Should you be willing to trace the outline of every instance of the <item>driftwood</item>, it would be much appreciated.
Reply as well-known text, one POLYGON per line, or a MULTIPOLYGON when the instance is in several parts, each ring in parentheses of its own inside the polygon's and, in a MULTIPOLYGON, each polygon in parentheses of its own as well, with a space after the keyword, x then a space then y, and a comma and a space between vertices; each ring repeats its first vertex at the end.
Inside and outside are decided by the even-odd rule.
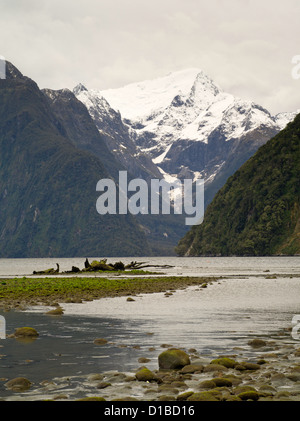
POLYGON ((56 263, 57 267, 57 269, 52 268, 42 271, 33 271, 33 274, 54 274, 59 273, 59 265, 60 264, 56 263))
POLYGON ((99 262, 93 262, 91 265, 88 260, 87 258, 85 262, 85 267, 84 271, 94 271, 105 270, 114 271, 112 270, 119 271, 124 271, 129 269, 136 270, 140 269, 153 267, 154 268, 170 268, 174 266, 166 265, 154 265, 146 264, 149 262, 141 262, 133 261, 129 264, 125 266, 123 262, 117 262, 113 264, 109 263, 108 265, 107 263, 107 259, 102 260, 99 262))
POLYGON ((158 268, 171 268, 175 266, 165 265, 152 265, 148 264, 146 265, 147 262, 138 262, 134 261, 136 262, 131 262, 130 264, 125 266, 125 269, 139 269, 151 267, 158 268))

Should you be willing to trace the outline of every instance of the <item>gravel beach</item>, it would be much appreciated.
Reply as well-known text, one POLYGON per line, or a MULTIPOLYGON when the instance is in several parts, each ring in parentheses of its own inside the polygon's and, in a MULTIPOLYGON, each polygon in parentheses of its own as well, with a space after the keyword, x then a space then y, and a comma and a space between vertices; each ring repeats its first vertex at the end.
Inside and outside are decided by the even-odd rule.
MULTIPOLYGON (((28 401, 51 400, 74 401, 86 400, 113 401, 241 401, 249 400, 256 401, 300 401, 300 350, 299 343, 293 343, 289 331, 280 331, 276 337, 254 339, 249 340, 247 347, 238 347, 229 354, 220 356, 213 359, 199 355, 195 349, 174 349, 162 344, 157 363, 157 369, 151 370, 147 367, 147 358, 138 358, 136 371, 124 372, 113 371, 94 373, 83 376, 58 377, 34 384, 27 378, 0 379, 7 390, 11 392, 4 400, 24 400, 28 401), (244 357, 245 352, 249 353, 250 348, 253 356, 249 359, 244 357), (179 357, 173 355, 168 361, 168 353, 172 354, 180 352, 179 357), (166 362, 162 363, 164 357, 166 362)), ((98 346, 106 346, 107 340, 98 341, 98 346)), ((148 354, 151 358, 151 349, 148 354)))
MULTIPOLYGON (((135 370, 92 372, 88 374, 70 376, 47 378, 40 382, 35 382, 26 377, 0 378, 0 385, 5 392, 0 400, 7 401, 83 401, 144 401, 148 402, 161 401, 171 402, 224 401, 300 401, 300 342, 292 337, 291 326, 268 335, 250 336, 248 341, 213 357, 200 352, 195 348, 186 349, 183 343, 181 348, 170 344, 162 344, 143 353, 137 358, 135 370), (153 368, 153 352, 158 356, 153 368), (151 367, 146 366, 152 360, 151 367)), ((71 280, 67 292, 63 291, 65 281, 55 279, 44 283, 45 289, 36 294, 35 289, 43 281, 37 280, 24 281, 3 280, 2 296, 1 300, 3 308, 14 309, 21 311, 32 305, 52 305, 53 317, 64 317, 59 304, 54 301, 79 303, 83 300, 89 301, 103 297, 132 296, 136 293, 147 293, 160 292, 172 295, 167 289, 182 289, 195 285, 206 290, 218 278, 161 278, 151 286, 143 279, 135 280, 130 284, 129 280, 118 280, 111 291, 102 288, 92 290, 87 282, 85 291, 76 291, 79 280, 71 280), (21 293, 18 298, 11 285, 18 282, 21 293), (70 295, 70 285, 75 293, 70 295), (52 289, 49 295, 50 285, 52 289)), ((7 340, 16 342, 36 340, 39 334, 33 328, 17 330, 7 336, 7 340)), ((110 343, 110 338, 95 338, 94 344, 100 347, 117 346, 122 353, 122 346, 110 343)), ((100 285, 101 279, 96 281, 100 285)))

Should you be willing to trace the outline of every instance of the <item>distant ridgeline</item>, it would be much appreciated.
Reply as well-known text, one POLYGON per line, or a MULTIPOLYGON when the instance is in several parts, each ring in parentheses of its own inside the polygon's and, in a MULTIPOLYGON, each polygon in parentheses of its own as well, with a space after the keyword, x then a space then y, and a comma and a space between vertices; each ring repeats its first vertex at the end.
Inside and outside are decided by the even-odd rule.
POLYGON ((230 177, 224 186, 217 194, 206 211, 203 225, 193 227, 180 241, 176 249, 177 254, 181 256, 229 256, 233 255, 244 256, 289 255, 300 254, 300 113, 288 126, 258 150, 234 175, 230 177))

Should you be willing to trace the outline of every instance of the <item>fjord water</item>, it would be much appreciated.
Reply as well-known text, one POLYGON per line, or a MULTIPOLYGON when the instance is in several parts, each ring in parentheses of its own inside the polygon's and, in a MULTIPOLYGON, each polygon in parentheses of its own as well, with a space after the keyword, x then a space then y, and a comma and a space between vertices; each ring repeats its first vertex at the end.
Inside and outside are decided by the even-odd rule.
MULTIPOLYGON (((126 265, 132 261, 145 262, 150 265, 169 265, 173 267, 169 268, 162 268, 161 272, 169 275, 198 276, 206 276, 215 275, 219 276, 248 274, 253 275, 261 274, 268 270, 274 273, 292 274, 300 272, 300 256, 294 257, 186 257, 137 257, 118 257, 108 258, 108 263, 122 260, 126 265)), ((56 269, 56 263, 59 263, 61 272, 70 270, 72 266, 76 266, 80 268, 84 267, 85 256, 82 258, 62 258, 0 259, 0 277, 8 277, 32 275, 33 271, 45 270, 52 267, 56 269)), ((89 260, 92 261, 94 258, 90 256, 89 260)), ((155 272, 160 271, 156 267, 155 272)), ((100 260, 99 256, 94 259, 100 260)))
MULTIPOLYGON (((202 355, 214 356, 232 352, 234 347, 247 346, 248 338, 263 335, 270 337, 281 329, 291 328, 293 316, 300 313, 300 257, 222 258, 182 258, 172 257, 146 258, 109 258, 108 262, 122 261, 126 263, 136 260, 155 265, 169 265, 173 267, 154 270, 170 275, 211 276, 225 277, 203 288, 194 287, 174 292, 169 297, 162 293, 135 296, 132 302, 125 301, 127 297, 108 298, 80 304, 62 304, 64 315, 60 317, 50 317, 44 314, 45 308, 33 308, 23 312, 12 311, 5 313, 7 334, 13 333, 16 327, 31 326, 38 330, 40 337, 31 343, 20 343, 13 339, 0 340, 0 378, 10 378, 24 376, 35 382, 61 377, 114 370, 134 370, 140 366, 138 359, 143 356, 150 359, 146 366, 157 369, 157 356, 162 350, 161 345, 166 344, 187 349, 194 348, 202 355), (95 338, 104 338, 109 341, 105 346, 98 346, 93 343, 95 338)), ((60 265, 60 270, 70 270, 72 265, 82 268, 85 258, 70 259, 0 259, 0 277, 31 275, 34 270, 41 270, 60 265)), ((0 398, 8 393, 0 382, 0 398)))

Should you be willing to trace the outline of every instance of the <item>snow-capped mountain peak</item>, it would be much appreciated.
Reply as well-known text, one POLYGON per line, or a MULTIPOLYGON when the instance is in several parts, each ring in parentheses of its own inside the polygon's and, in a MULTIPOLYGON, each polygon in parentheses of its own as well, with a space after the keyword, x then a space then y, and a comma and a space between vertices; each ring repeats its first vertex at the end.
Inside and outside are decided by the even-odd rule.
POLYGON ((120 112, 125 119, 142 122, 162 111, 169 107, 176 98, 180 101, 185 101, 189 99, 194 101, 197 95, 210 96, 216 95, 220 90, 213 82, 202 70, 193 68, 185 70, 170 73, 166 76, 137 83, 133 83, 117 89, 111 89, 99 92, 99 94, 106 98, 112 107, 120 112))
POLYGON ((136 157, 142 154, 150 159, 153 164, 164 176, 175 176, 179 178, 193 178, 202 177, 210 183, 222 170, 226 176, 231 174, 263 144, 281 130, 295 117, 296 113, 281 113, 273 117, 268 110, 250 100, 244 100, 224 91, 208 76, 200 69, 192 68, 171 73, 166 76, 127 85, 121 88, 98 91, 87 91, 85 87, 78 89, 76 95, 87 107, 99 130, 110 134, 110 144, 112 137, 116 137, 113 151, 121 150, 123 145, 127 146, 131 143, 132 156, 136 157), (122 121, 124 125, 120 131, 121 124, 112 123, 117 129, 113 133, 109 131, 112 119, 122 121), (127 142, 120 135, 126 131, 127 142))
POLYGON ((85 92, 86 91, 87 93, 88 89, 81 83, 79 83, 73 90, 74 95, 76 96, 80 94, 81 92, 85 92))
POLYGON ((160 157, 164 154, 166 160, 169 153, 164 153, 171 144, 180 139, 207 143, 211 133, 218 129, 223 133, 225 141, 244 135, 262 125, 269 127, 283 128, 278 126, 279 120, 283 124, 289 117, 283 116, 276 120, 269 112, 253 102, 243 100, 225 92, 208 76, 201 69, 193 68, 170 73, 166 76, 155 79, 137 83, 133 83, 118 89, 112 89, 99 92, 109 103, 114 109, 119 110, 122 116, 129 125, 137 131, 137 143, 143 151, 150 152, 153 159, 160 157))
POLYGON ((274 118, 275 121, 278 126, 281 129, 285 128, 287 124, 293 120, 296 116, 296 115, 300 113, 300 109, 299 109, 295 112, 284 112, 277 114, 274 118))

